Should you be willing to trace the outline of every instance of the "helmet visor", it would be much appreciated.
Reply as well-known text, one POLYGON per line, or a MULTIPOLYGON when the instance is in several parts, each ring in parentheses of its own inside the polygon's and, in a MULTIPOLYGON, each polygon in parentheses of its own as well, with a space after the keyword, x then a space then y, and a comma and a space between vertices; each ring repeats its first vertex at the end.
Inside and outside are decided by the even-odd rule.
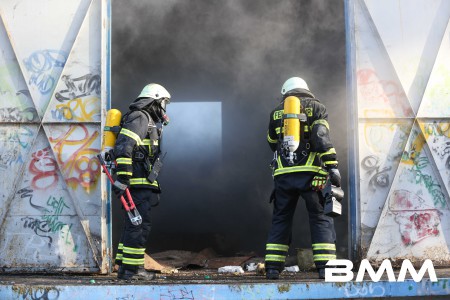
POLYGON ((170 105, 170 99, 168 98, 164 98, 160 100, 160 106, 163 111, 166 112, 166 108, 169 103, 170 105))

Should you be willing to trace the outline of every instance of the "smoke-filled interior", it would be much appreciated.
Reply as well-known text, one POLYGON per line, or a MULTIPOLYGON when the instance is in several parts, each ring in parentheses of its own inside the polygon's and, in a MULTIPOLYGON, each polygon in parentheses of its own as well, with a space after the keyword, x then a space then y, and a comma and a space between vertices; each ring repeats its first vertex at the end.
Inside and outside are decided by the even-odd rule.
MULTIPOLYGON (((345 70, 345 26, 343 1, 311 0, 176 0, 126 1, 112 0, 112 106, 124 112, 146 84, 153 82, 162 84, 172 94, 172 103, 168 108, 171 124, 164 128, 163 151, 167 153, 160 179, 163 191, 159 205, 152 210, 153 226, 147 248, 149 254, 172 249, 198 251, 210 247, 223 256, 255 252, 262 257, 271 220, 271 206, 269 198, 273 185, 269 164, 273 156, 266 139, 270 111, 280 102, 280 90, 284 81, 293 75, 302 77, 319 100, 327 106, 332 140, 338 153, 344 191, 348 192, 347 147, 347 109, 345 70)), ((295 217, 291 253, 297 248, 311 248, 308 219, 304 202, 299 200, 295 217)), ((338 257, 347 257, 348 244, 348 197, 343 200, 343 216, 336 218, 338 257)), ((122 212, 117 199, 113 199, 113 248, 117 246, 122 224, 122 212)))

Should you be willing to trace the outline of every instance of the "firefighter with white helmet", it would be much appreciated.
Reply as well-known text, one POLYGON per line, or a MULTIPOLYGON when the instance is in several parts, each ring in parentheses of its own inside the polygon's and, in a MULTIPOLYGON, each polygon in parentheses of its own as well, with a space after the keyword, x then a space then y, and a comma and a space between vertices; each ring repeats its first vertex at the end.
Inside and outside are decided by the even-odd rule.
POLYGON ((266 246, 265 266, 267 279, 278 279, 283 268, 291 240, 293 217, 299 196, 304 199, 308 210, 314 260, 320 278, 324 278, 325 265, 327 261, 336 258, 336 249, 335 242, 336 236, 332 217, 325 215, 323 211, 324 198, 321 191, 329 178, 333 185, 340 186, 341 182, 335 148, 333 147, 329 134, 328 114, 324 105, 317 100, 305 81, 299 77, 293 77, 286 80, 281 89, 282 99, 281 103, 271 112, 267 140, 274 154, 273 168, 274 190, 271 196, 274 205, 271 225, 266 246))
POLYGON ((169 124, 169 119, 166 114, 166 105, 170 103, 171 95, 162 85, 152 83, 145 86, 137 98, 130 104, 128 112, 124 114, 121 120, 121 128, 114 146, 113 153, 117 163, 116 172, 117 178, 113 185, 113 190, 119 198, 124 193, 128 187, 137 209, 142 217, 142 224, 137 226, 132 224, 128 218, 124 217, 124 226, 117 251, 116 262, 119 266, 118 278, 126 280, 135 279, 153 279, 156 275, 143 270, 145 247, 151 228, 150 215, 153 199, 158 198, 161 191, 159 182, 150 175, 155 162, 161 153, 160 145, 162 126, 169 124))

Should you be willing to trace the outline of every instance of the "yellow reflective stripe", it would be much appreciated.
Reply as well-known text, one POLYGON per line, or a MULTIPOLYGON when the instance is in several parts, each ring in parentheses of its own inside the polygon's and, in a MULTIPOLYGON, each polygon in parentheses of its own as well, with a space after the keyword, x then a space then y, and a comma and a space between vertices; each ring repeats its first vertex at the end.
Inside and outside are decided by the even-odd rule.
POLYGON ((336 152, 335 148, 330 148, 328 151, 323 153, 319 154, 319 157, 321 157, 325 155, 334 154, 336 154, 336 152))
POLYGON ((285 251, 287 252, 289 248, 289 246, 288 245, 278 244, 267 244, 266 246, 266 250, 274 250, 285 251))
POLYGON ((123 257, 122 262, 123 264, 136 265, 143 265, 144 263, 144 258, 140 259, 136 259, 132 258, 123 257))
POLYGON ((115 259, 118 260, 122 260, 123 258, 123 254, 119 253, 118 252, 115 259))
POLYGON ((279 255, 267 254, 265 257, 265 261, 269 261, 284 262, 286 257, 287 256, 279 255))
POLYGON ((123 247, 123 253, 132 254, 145 254, 145 248, 135 248, 127 247, 123 247))
POLYGON ((327 161, 323 163, 326 165, 337 165, 338 163, 338 161, 327 161))
POLYGON ((267 139, 269 143, 277 143, 277 140, 275 139, 276 140, 272 139, 271 140, 270 134, 269 136, 269 132, 267 135, 267 139))
POLYGON ((279 111, 274 111, 273 115, 272 119, 273 117, 273 120, 277 120, 282 118, 284 110, 277 110, 279 111))
POLYGON ((336 250, 336 248, 335 244, 321 243, 317 244, 313 244, 312 247, 313 250, 336 250))
POLYGON ((119 251, 120 250, 123 249, 123 243, 119 243, 118 246, 119 251))
POLYGON ((311 128, 314 127, 314 126, 319 124, 323 125, 329 129, 329 125, 327 121, 324 119, 321 119, 314 121, 311 126, 311 128))
POLYGON ((130 164, 131 166, 132 162, 132 159, 130 158, 117 158, 116 160, 117 164, 130 164))
POLYGON ((126 175, 131 176, 134 174, 132 172, 120 171, 116 172, 117 175, 126 175))
POLYGON ((315 152, 310 152, 308 159, 306 163, 307 166, 309 166, 313 165, 313 163, 317 153, 315 152))
POLYGON ((336 259, 336 255, 328 254, 317 254, 313 256, 313 260, 315 261, 319 261, 332 260, 336 259))
POLYGON ((275 130, 276 134, 280 134, 281 133, 279 132, 284 133, 284 128, 280 127, 279 127, 275 128, 275 130))
POLYGON ((159 144, 158 140, 153 140, 146 138, 141 141, 143 141, 143 145, 150 146, 152 145, 157 146, 159 144))
POLYGON ((277 162, 278 168, 276 169, 283 169, 284 168, 281 161, 281 156, 278 156, 277 158, 277 162))
POLYGON ((316 166, 295 166, 293 167, 286 167, 275 170, 274 175, 274 176, 278 175, 291 173, 296 172, 314 172, 322 175, 326 175, 329 174, 320 167, 316 166))
POLYGON ((143 143, 142 141, 138 135, 132 131, 125 128, 122 128, 120 132, 120 134, 122 134, 129 137, 134 140, 135 140, 138 146, 143 145, 143 143))
POLYGON ((152 183, 145 178, 131 178, 130 181, 130 185, 149 185, 153 186, 158 187, 158 185, 156 181, 152 183))

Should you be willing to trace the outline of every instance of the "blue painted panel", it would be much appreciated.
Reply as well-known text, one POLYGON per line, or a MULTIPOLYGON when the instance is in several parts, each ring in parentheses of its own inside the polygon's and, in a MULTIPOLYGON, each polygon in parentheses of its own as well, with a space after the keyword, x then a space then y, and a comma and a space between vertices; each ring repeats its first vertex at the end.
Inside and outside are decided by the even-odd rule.
POLYGON ((118 285, 60 286, 50 285, 40 286, 6 285, 0 286, 0 299, 122 299, 158 299, 162 300, 217 299, 244 299, 248 300, 269 299, 333 299, 356 298, 393 297, 450 295, 450 278, 445 278, 433 283, 427 280, 417 283, 411 280, 403 282, 351 282, 343 284, 322 282, 311 282, 293 283, 289 282, 245 284, 193 284, 181 285, 177 284, 155 285, 118 285))

